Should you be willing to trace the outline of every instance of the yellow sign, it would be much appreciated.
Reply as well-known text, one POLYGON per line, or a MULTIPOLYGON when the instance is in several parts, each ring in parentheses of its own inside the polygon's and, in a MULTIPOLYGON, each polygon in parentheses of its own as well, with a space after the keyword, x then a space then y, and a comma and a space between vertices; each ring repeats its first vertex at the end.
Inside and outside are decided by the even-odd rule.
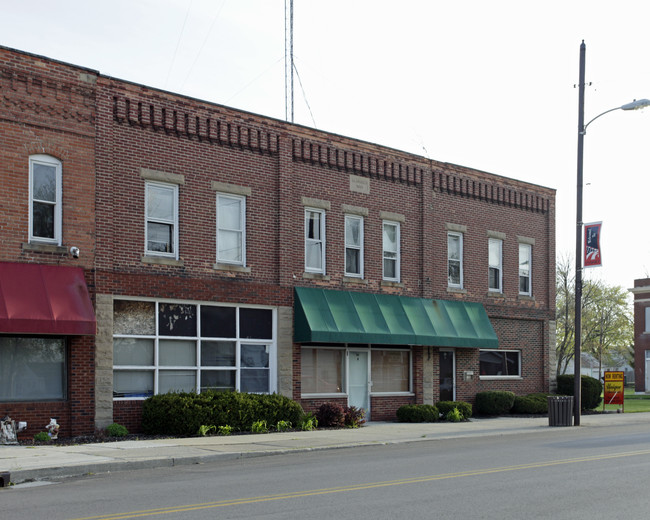
POLYGON ((604 394, 603 409, 606 404, 615 404, 624 406, 624 372, 620 371, 606 371, 604 375, 604 394))

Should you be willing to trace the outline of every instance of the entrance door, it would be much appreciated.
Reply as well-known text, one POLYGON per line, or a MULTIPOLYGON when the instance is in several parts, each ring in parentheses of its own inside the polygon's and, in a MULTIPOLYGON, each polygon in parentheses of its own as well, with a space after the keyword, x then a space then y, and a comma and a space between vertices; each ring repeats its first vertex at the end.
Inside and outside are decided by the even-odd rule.
POLYGON ((440 386, 440 401, 455 401, 455 355, 454 351, 445 350, 441 350, 439 354, 440 386))
POLYGON ((650 391, 650 350, 646 350, 645 353, 645 390, 646 392, 650 391))
POLYGON ((351 350, 348 355, 348 405, 366 410, 366 418, 370 418, 369 380, 368 351, 357 351, 351 350))

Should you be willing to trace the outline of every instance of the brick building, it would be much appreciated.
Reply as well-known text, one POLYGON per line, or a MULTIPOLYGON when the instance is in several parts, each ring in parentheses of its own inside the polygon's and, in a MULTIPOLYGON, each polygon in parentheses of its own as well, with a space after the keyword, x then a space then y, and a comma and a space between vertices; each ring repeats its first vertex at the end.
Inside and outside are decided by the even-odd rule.
POLYGON ((635 279, 634 286, 630 291, 634 297, 634 370, 635 392, 640 393, 645 393, 650 392, 650 278, 635 279))
POLYGON ((172 390, 235 390, 282 393, 313 409, 326 400, 364 407, 372 420, 392 420, 399 405, 457 399, 472 401, 477 391, 499 388, 521 394, 550 389, 554 373, 555 245, 555 190, 423 157, 111 78, 89 70, 0 47, 0 128, 5 145, 0 151, 2 185, 10 184, 12 192, 2 192, 0 269, 25 263, 82 268, 96 315, 96 334, 87 335, 34 328, 7 329, 13 318, 0 308, 0 371, 21 361, 14 343, 63 337, 65 385, 56 399, 28 399, 0 385, 0 412, 41 422, 57 412, 64 432, 77 433, 116 421, 137 431, 142 400, 150 394, 172 390), (58 244, 44 244, 29 232, 31 161, 48 160, 62 171, 62 224, 58 244), (68 253, 72 246, 80 248, 79 259, 68 253))

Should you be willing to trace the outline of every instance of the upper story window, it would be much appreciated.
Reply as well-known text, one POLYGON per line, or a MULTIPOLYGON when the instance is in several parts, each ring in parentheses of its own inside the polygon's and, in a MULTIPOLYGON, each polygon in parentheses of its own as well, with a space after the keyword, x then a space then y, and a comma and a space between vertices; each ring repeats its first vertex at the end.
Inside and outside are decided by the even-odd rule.
POLYGON ((644 331, 646 332, 650 332, 650 307, 646 307, 645 310, 645 327, 644 331))
POLYGON ((246 251, 245 245, 246 243, 246 197, 227 194, 217 194, 216 200, 217 208, 216 215, 217 213, 217 262, 241 265, 245 265, 246 251))
POLYGON ((363 278, 363 266, 364 220, 361 216, 345 215, 345 275, 347 276, 363 278))
POLYGON ((383 221, 383 238, 382 242, 383 256, 383 280, 400 282, 400 222, 383 221))
POLYGON ((502 246, 503 242, 501 239, 489 238, 489 291, 502 292, 502 246))
POLYGON ((146 227, 145 250, 147 255, 165 256, 178 259, 178 185, 155 182, 147 182, 145 198, 146 216, 146 227))
POLYGON ((30 242, 34 241, 60 245, 62 240, 62 171, 61 162, 54 158, 46 155, 34 155, 29 158, 29 191, 30 203, 29 226, 29 238, 30 242))
POLYGON ((305 271, 315 273, 325 273, 325 211, 320 209, 306 208, 305 211, 305 271))
POLYGON ((448 286, 450 287, 463 288, 463 234, 455 232, 448 232, 447 238, 448 240, 448 286))
POLYGON ((528 244, 519 243, 519 295, 531 295, 532 292, 531 287, 531 272, 532 250, 532 246, 528 244))

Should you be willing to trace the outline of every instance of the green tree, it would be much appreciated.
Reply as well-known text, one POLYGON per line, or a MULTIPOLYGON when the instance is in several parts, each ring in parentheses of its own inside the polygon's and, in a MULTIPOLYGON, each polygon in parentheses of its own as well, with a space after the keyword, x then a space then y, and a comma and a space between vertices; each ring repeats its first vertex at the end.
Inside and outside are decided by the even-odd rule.
POLYGON ((583 351, 588 352, 599 360, 599 374, 602 378, 602 364, 619 364, 621 356, 633 341, 633 320, 628 300, 628 291, 620 286, 607 286, 602 282, 592 283, 592 292, 589 306, 583 321, 583 351))
MULTIPOLYGON (((609 286, 599 280, 591 280, 583 278, 582 301, 582 321, 581 350, 595 356, 599 361, 602 373, 602 365, 625 359, 633 340, 633 320, 626 290, 619 286, 609 286)), ((575 336, 575 279, 573 275, 572 260, 568 257, 559 259, 556 270, 556 358, 558 375, 565 373, 567 366, 574 358, 575 336)))

